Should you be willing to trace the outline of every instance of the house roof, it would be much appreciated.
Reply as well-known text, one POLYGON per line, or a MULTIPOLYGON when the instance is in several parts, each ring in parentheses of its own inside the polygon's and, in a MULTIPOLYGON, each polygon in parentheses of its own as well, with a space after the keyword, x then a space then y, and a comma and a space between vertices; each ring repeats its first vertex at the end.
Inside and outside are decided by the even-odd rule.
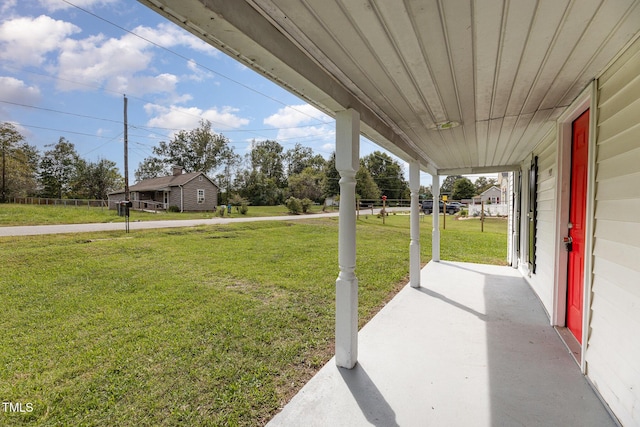
POLYGON ((554 122, 623 49, 640 34, 640 0, 590 1, 493 1, 445 0, 366 1, 350 0, 313 1, 264 0, 138 0, 202 39, 330 115, 351 107, 360 113, 361 132, 374 142, 406 161, 419 160, 423 170, 444 175, 496 172, 517 169, 543 136, 553 129, 554 122))
MULTIPOLYGON (((140 192, 149 191, 164 191, 169 190, 173 187, 184 185, 191 181, 199 176, 202 176, 209 181, 212 185, 217 186, 213 181, 202 172, 192 172, 178 175, 173 175, 143 180, 129 187, 130 191, 140 192)), ((124 189, 123 189, 110 194, 115 194, 124 193, 124 189)))
POLYGON ((501 193, 501 189, 494 185, 483 192, 478 196, 482 196, 490 192, 496 192, 501 193))

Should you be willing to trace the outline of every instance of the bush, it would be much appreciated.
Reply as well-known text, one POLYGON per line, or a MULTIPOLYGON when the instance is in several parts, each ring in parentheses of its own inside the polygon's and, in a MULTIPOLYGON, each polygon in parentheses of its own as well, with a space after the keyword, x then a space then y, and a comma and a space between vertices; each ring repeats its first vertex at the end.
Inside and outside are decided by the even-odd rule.
POLYGON ((225 206, 219 206, 217 210, 216 211, 216 216, 220 217, 224 217, 225 215, 225 210, 226 210, 225 206))
POLYGON ((248 204, 246 203, 242 203, 240 206, 239 210, 240 214, 245 215, 247 214, 248 210, 248 204))
POLYGON ((290 197, 290 198, 286 200, 285 204, 291 214, 299 214, 302 210, 302 201, 299 199, 294 197, 290 197))
POLYGON ((175 205, 171 205, 170 207, 169 205, 168 212, 180 212, 180 208, 179 207, 175 205))
POLYGON ((308 198, 305 198, 301 200, 301 205, 303 214, 308 212, 310 207, 313 205, 313 201, 308 198))
POLYGON ((460 212, 460 216, 463 217, 467 217, 468 215, 468 210, 466 209, 462 209, 460 212))

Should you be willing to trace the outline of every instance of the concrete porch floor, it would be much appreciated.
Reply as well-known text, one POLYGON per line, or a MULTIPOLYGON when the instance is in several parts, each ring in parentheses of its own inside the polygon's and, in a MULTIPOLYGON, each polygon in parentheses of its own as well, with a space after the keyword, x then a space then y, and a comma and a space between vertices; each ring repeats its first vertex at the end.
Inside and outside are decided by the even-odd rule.
POLYGON ((337 368, 333 359, 319 371, 268 425, 273 426, 548 426, 617 426, 582 374, 578 366, 552 327, 538 299, 516 269, 506 267, 450 262, 431 263, 422 270, 420 289, 406 287, 359 332, 358 364, 351 370, 337 368))

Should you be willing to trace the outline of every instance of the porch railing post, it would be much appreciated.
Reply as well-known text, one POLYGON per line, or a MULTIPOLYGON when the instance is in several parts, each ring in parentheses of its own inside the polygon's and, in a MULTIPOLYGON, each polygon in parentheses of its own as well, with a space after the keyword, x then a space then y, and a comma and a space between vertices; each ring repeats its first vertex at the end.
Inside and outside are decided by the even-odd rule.
POLYGON ((340 175, 339 240, 339 275, 336 281, 336 319, 335 356, 337 366, 352 369, 357 362, 358 302, 358 281, 355 274, 356 258, 356 204, 355 191, 356 181, 355 176, 359 166, 359 113, 352 109, 336 113, 336 168, 340 175))
POLYGON ((410 247, 410 285, 415 288, 420 288, 420 225, 419 221, 420 211, 419 193, 420 183, 420 163, 414 159, 409 166, 409 183, 411 200, 410 203, 410 232, 411 236, 410 247))
POLYGON ((432 212, 433 220, 432 243, 432 260, 436 262, 440 262, 440 242, 439 219, 439 209, 440 189, 440 185, 439 181, 440 177, 437 173, 436 175, 432 175, 432 187, 433 201, 432 212))

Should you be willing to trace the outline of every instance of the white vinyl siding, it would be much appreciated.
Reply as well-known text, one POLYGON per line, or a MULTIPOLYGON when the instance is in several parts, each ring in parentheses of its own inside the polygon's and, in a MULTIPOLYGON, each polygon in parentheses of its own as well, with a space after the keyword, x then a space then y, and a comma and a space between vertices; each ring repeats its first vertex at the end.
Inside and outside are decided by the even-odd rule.
POLYGON ((585 355, 588 376, 623 425, 640 425, 640 331, 640 228, 640 129, 640 41, 636 41, 603 75, 598 81, 598 120, 595 222, 593 264, 593 279, 590 330, 590 336, 585 355))
POLYGON ((544 139, 534 152, 533 155, 538 157, 537 198, 536 252, 536 271, 528 280, 540 299, 548 313, 552 313, 553 307, 554 278, 555 226, 556 219, 555 214, 556 209, 555 200, 557 176, 556 166, 557 150, 557 140, 555 132, 551 132, 544 139))

